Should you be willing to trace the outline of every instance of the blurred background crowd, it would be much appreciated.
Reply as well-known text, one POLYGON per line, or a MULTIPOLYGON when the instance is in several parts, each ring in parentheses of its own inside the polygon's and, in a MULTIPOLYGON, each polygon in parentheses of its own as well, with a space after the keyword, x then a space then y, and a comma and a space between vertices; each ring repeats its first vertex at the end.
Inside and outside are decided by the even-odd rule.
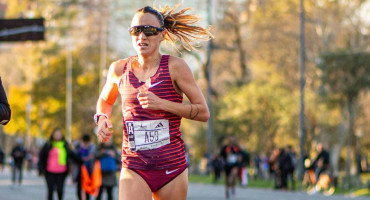
MULTIPOLYGON (((311 168, 328 169, 333 183, 347 189, 360 184, 362 174, 369 173, 370 137, 370 96, 368 92, 370 84, 370 0, 321 0, 305 1, 305 85, 304 142, 300 148, 299 125, 300 74, 299 67, 299 0, 218 0, 209 5, 209 1, 174 1, 84 0, 0 0, 0 17, 6 19, 21 19, 44 18, 45 40, 36 42, 0 42, 0 65, 1 77, 12 111, 12 120, 5 126, 0 126, 1 164, 19 170, 36 171, 40 158, 41 149, 49 142, 54 128, 59 126, 72 151, 78 154, 79 145, 83 139, 82 133, 89 133, 92 144, 98 147, 95 136, 95 125, 92 118, 95 112, 96 100, 103 84, 108 66, 111 61, 132 55, 130 36, 127 31, 134 11, 146 5, 183 3, 183 7, 189 6, 212 27, 215 37, 210 44, 201 43, 196 51, 190 52, 180 47, 174 50, 163 45, 160 51, 184 58, 190 66, 199 85, 209 101, 212 117, 208 125, 183 119, 181 128, 187 148, 190 174, 210 175, 216 182, 224 178, 223 171, 233 169, 243 186, 254 180, 274 180, 274 188, 285 189, 298 187, 295 181, 303 179, 305 172, 311 168), (229 135, 233 135, 237 143, 235 148, 226 148, 229 135), (328 155, 316 160, 321 151, 316 150, 320 143, 328 155), (236 155, 233 162, 227 163, 230 151, 236 155), (302 161, 308 159, 312 162, 304 168, 302 161), (210 129, 212 137, 206 135, 210 129), (213 56, 207 57, 209 50, 213 56)), ((115 126, 112 144, 115 151, 120 152, 122 126, 115 126)), ((115 124, 121 124, 120 103, 116 102, 112 118, 115 124)), ((95 153, 91 158, 98 159, 99 154, 95 153)))

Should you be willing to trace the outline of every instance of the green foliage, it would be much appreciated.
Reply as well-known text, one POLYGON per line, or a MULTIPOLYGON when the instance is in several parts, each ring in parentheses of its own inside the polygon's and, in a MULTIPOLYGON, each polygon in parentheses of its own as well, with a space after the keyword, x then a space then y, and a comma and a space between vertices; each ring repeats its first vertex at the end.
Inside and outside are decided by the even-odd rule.
MULTIPOLYGON (((360 94, 367 92, 370 85, 370 54, 366 52, 362 52, 358 53, 349 51, 343 52, 329 52, 321 55, 320 57, 318 66, 322 73, 322 79, 324 91, 323 93, 324 99, 327 99, 334 104, 334 106, 346 108, 348 110, 347 114, 348 118, 348 146, 353 147, 352 138, 355 132, 355 121, 358 120, 357 113, 355 109, 359 102, 360 94)), ((350 176, 350 170, 351 157, 347 156, 348 161, 346 165, 347 176, 350 176)), ((360 149, 359 152, 363 151, 361 147, 356 149, 360 149)), ((365 141, 360 141, 358 146, 365 141)), ((363 109, 368 108, 365 105, 363 109)), ((362 109, 360 112, 365 113, 362 109)), ((357 129, 361 131, 361 128, 357 129)))
MULTIPOLYGON (((17 56, 15 62, 5 63, 9 66, 18 66, 12 68, 19 68, 18 76, 23 76, 23 81, 10 88, 9 97, 13 114, 11 123, 5 129, 6 133, 23 135, 27 132, 26 117, 26 103, 28 99, 32 99, 31 122, 31 135, 37 137, 48 137, 51 130, 55 127, 65 128, 66 112, 66 64, 67 52, 66 41, 70 41, 70 38, 84 38, 84 33, 82 29, 78 34, 71 32, 71 27, 79 20, 73 20, 79 17, 78 13, 83 9, 77 8, 78 1, 71 1, 67 3, 63 3, 52 1, 40 1, 36 2, 29 0, 21 1, 18 7, 14 6, 19 1, 7 1, 8 8, 7 13, 7 17, 14 17, 22 15, 26 13, 33 13, 35 17, 44 17, 46 29, 46 41, 42 42, 34 43, 27 42, 26 44, 15 45, 11 51, 17 56)), ((81 132, 88 132, 92 133, 95 126, 93 122, 92 117, 95 111, 95 106, 99 91, 99 68, 96 63, 99 63, 100 57, 99 46, 92 42, 88 43, 74 43, 74 48, 72 51, 72 97, 72 111, 73 115, 72 128, 72 138, 78 138, 81 132)))
POLYGON ((269 81, 257 80, 250 83, 239 88, 232 88, 217 105, 217 121, 215 130, 217 135, 234 134, 246 145, 248 149, 258 151, 266 151, 273 147, 277 141, 281 145, 285 145, 294 142, 295 127, 295 116, 297 116, 297 94, 293 94, 281 85, 278 80, 275 84, 276 79, 282 79, 274 74, 269 81))
POLYGON ((27 131, 26 120, 26 115, 27 95, 27 88, 11 87, 9 90, 7 95, 8 99, 11 109, 12 113, 11 120, 8 125, 4 127, 4 130, 9 133, 14 134, 20 133, 21 134, 26 132, 27 131))
POLYGON ((322 80, 326 91, 329 97, 340 102, 346 102, 346 100, 353 99, 357 97, 361 91, 366 90, 370 87, 370 53, 366 52, 355 53, 349 52, 335 52, 333 53, 325 53, 320 56, 320 62, 318 66, 322 72, 322 80))

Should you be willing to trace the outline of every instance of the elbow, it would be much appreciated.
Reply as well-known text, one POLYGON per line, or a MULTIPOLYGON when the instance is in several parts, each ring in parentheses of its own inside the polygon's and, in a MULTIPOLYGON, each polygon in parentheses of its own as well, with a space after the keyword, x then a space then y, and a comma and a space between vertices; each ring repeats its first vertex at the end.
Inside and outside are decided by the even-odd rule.
POLYGON ((9 106, 7 106, 9 105, 5 106, 5 109, 1 104, 0 111, 0 123, 1 125, 5 125, 10 121, 11 117, 11 111, 9 106))
POLYGON ((200 121, 205 122, 207 122, 209 120, 210 116, 210 114, 208 110, 206 113, 205 112, 203 116, 200 120, 200 121))

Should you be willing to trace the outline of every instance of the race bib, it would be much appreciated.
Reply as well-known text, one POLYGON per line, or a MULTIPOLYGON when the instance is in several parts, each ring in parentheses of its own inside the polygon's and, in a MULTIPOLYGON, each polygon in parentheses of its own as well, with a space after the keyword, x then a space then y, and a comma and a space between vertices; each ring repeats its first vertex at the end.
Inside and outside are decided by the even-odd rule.
POLYGON ((235 164, 236 163, 238 158, 236 154, 232 154, 228 156, 227 159, 227 163, 231 164, 235 164))
POLYGON ((169 121, 164 119, 159 120, 137 121, 126 121, 126 127, 128 135, 128 141, 130 150, 133 152, 140 150, 146 150, 155 149, 163 146, 170 143, 169 125, 169 121))

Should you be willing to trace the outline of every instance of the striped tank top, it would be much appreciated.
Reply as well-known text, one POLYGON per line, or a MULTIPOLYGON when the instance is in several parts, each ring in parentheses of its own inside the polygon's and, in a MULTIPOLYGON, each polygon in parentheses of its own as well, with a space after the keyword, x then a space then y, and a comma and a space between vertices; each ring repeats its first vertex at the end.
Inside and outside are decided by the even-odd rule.
MULTIPOLYGON (((160 170, 185 166, 187 164, 185 155, 184 142, 181 137, 180 127, 181 121, 181 117, 172 113, 161 110, 157 110, 143 109, 139 103, 137 96, 140 90, 148 90, 163 99, 178 103, 182 103, 183 98, 182 95, 178 94, 173 86, 170 75, 168 63, 170 55, 163 55, 161 59, 160 64, 155 74, 149 78, 146 82, 141 82, 134 74, 131 67, 131 62, 134 57, 129 58, 124 67, 122 76, 118 84, 118 89, 121 96, 123 119, 124 128, 123 129, 122 152, 122 167, 143 170, 160 170), (139 123, 153 120, 163 120, 168 121, 167 129, 169 132, 169 138, 167 143, 157 148, 140 150, 132 150, 131 145, 132 139, 129 124, 135 122, 139 123)), ((167 139, 168 137, 168 131, 167 132, 167 139)))

